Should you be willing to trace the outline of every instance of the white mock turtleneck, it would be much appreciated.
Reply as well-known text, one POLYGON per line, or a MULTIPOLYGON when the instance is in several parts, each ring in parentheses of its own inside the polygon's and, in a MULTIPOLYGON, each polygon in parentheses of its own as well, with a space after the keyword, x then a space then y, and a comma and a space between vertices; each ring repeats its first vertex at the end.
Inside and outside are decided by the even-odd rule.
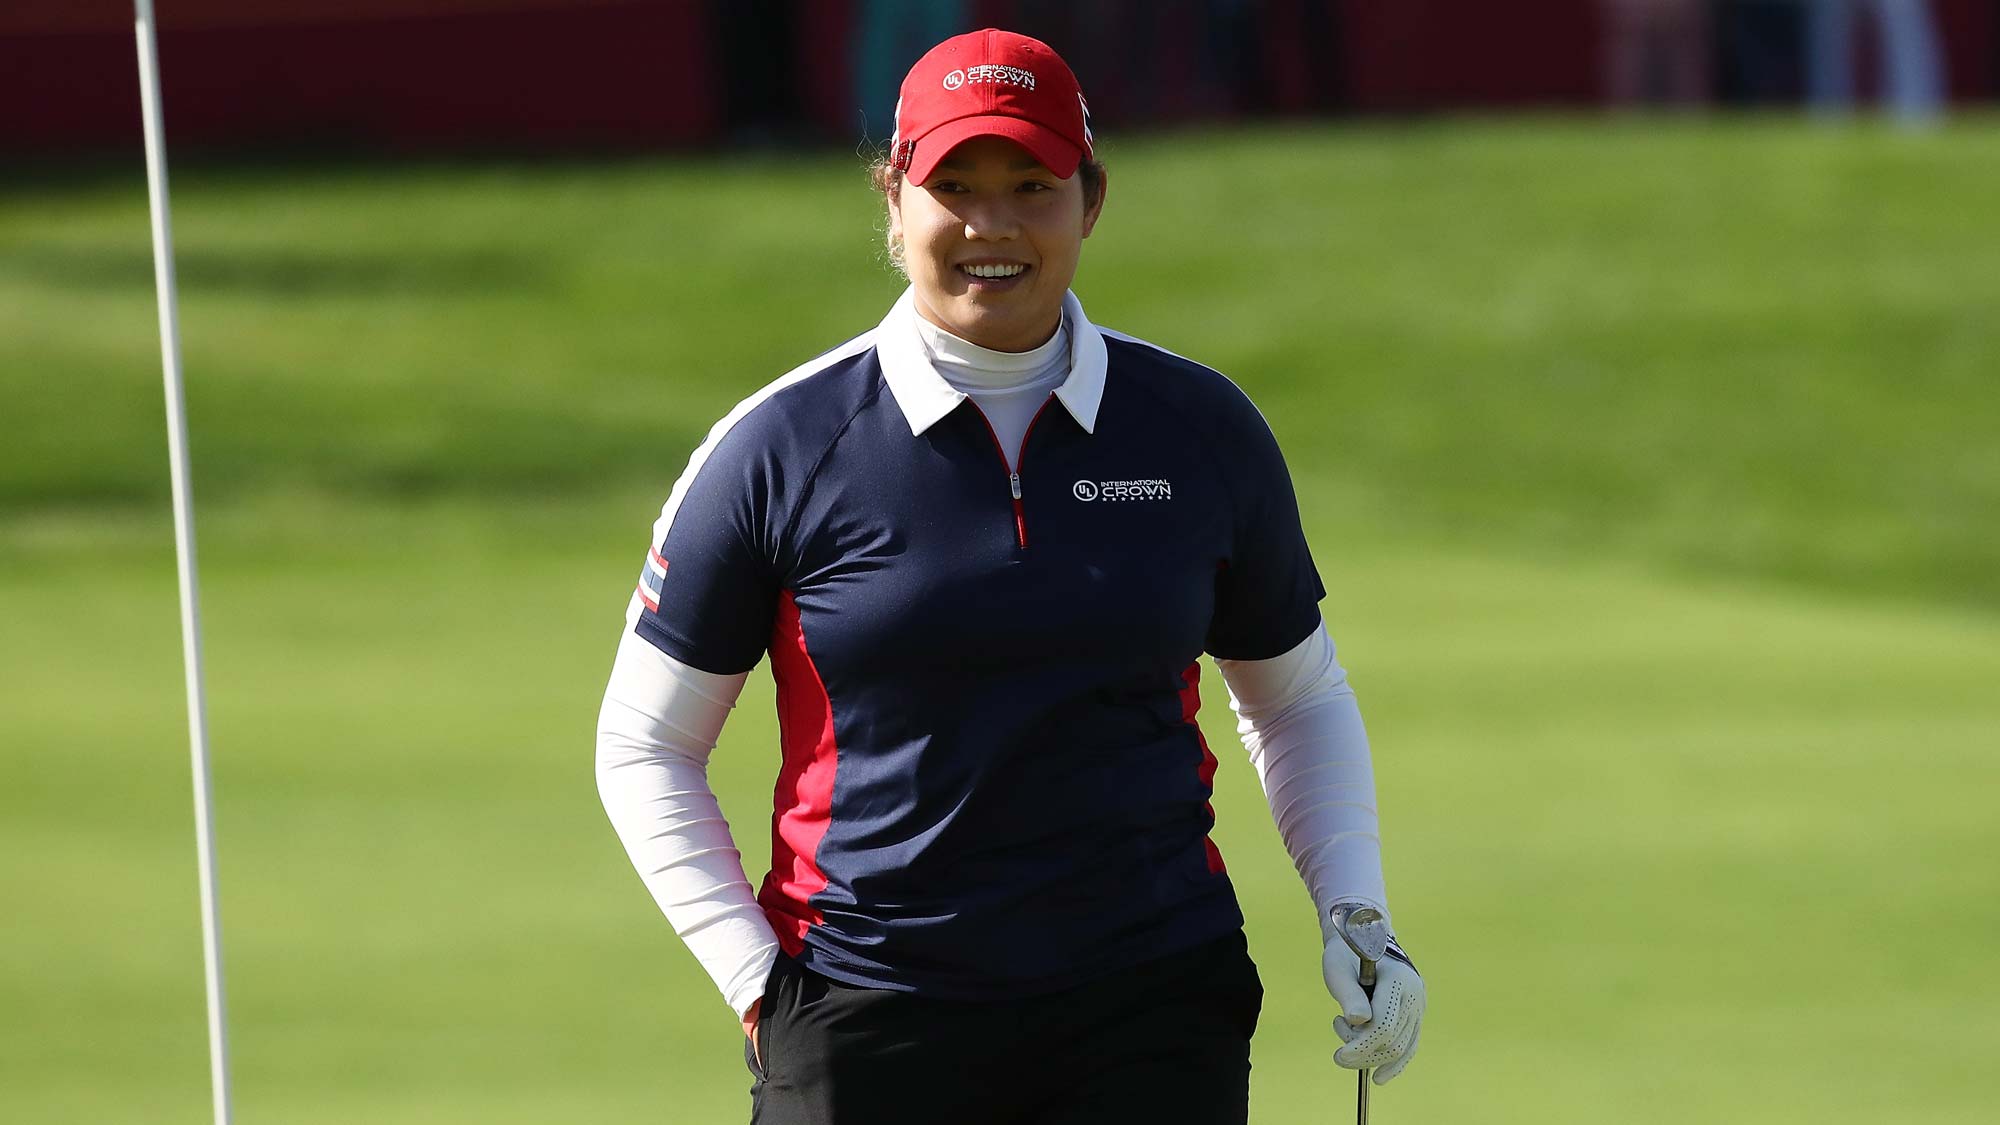
POLYGON ((937 373, 955 389, 969 396, 987 418, 1012 470, 1017 472, 1024 439, 1033 419, 1051 395, 1068 377, 1071 365, 1071 332, 1066 317, 1049 341, 1031 351, 1017 353, 996 351, 971 343, 918 316, 913 318, 926 355, 937 373))

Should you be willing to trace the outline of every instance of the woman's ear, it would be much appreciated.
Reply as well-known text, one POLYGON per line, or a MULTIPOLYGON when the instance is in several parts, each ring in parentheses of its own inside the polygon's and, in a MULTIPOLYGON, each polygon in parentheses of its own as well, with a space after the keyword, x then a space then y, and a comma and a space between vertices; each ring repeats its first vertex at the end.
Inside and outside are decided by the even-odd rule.
POLYGON ((1101 176, 1095 200, 1087 201, 1082 227, 1082 237, 1088 238, 1101 214, 1108 191, 1108 171, 1101 176))

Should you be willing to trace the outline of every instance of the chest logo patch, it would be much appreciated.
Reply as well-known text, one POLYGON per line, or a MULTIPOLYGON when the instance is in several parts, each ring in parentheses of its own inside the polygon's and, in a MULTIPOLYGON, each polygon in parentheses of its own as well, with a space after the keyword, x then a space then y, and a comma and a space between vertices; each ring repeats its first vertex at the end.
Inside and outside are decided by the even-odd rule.
POLYGON ((1085 502, 1103 501, 1108 502, 1123 501, 1172 500, 1172 484, 1162 478, 1137 480, 1076 481, 1071 490, 1077 500, 1085 502))

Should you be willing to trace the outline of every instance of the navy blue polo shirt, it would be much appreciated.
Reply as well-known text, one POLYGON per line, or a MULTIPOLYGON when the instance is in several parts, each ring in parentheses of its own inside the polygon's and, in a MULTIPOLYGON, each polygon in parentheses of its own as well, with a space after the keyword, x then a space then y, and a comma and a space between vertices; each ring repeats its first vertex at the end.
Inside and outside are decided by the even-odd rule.
POLYGON ((1243 923, 1211 830, 1213 758, 1195 722, 1199 654, 1257 660, 1286 653, 1317 627, 1323 589, 1303 538, 1291 481, 1267 424, 1247 397, 1221 374, 1143 342, 1092 326, 1069 295, 1073 369, 1029 427, 1013 474, 979 408, 939 377, 924 357, 908 292, 878 328, 789 373, 732 410, 698 448, 662 512, 638 593, 636 632, 673 658, 710 673, 739 674, 771 654, 782 744, 773 815, 773 868, 758 894, 785 950, 815 971, 851 983, 969 1000, 1057 989, 1221 936, 1243 923))

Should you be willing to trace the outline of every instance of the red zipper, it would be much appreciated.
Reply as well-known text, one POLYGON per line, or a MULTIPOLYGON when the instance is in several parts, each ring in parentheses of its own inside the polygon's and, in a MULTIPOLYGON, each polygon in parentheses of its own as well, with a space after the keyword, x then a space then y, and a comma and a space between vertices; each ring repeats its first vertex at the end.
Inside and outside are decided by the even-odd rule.
POLYGON ((1034 428, 1054 396, 1050 395, 1038 409, 1023 435, 1020 449, 1011 465, 996 432, 982 410, 978 411, 1005 469, 1009 470, 1009 484, 1016 529, 1018 545, 1024 549, 1027 545, 1024 510, 1019 467, 1025 456, 1025 449, 1034 428))

